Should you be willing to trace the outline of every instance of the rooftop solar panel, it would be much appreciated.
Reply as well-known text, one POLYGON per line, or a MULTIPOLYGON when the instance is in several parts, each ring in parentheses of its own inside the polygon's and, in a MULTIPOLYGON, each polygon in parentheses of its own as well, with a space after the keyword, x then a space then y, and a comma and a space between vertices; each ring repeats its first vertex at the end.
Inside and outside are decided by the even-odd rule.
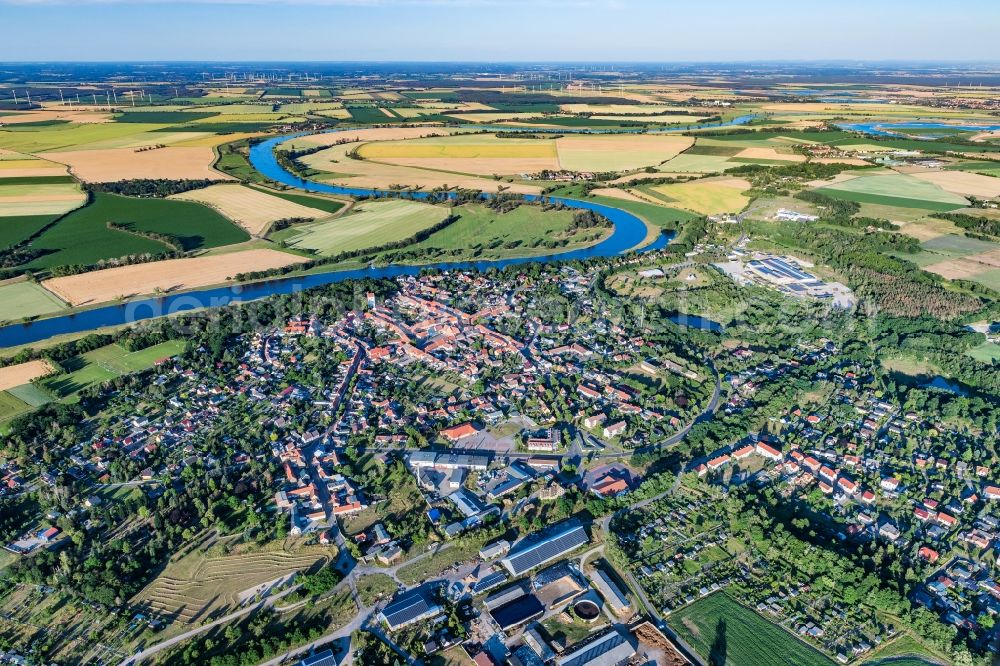
POLYGON ((589 538, 581 525, 575 525, 543 540, 524 547, 508 555, 503 562, 514 575, 519 575, 529 570, 546 563, 588 542, 589 538))

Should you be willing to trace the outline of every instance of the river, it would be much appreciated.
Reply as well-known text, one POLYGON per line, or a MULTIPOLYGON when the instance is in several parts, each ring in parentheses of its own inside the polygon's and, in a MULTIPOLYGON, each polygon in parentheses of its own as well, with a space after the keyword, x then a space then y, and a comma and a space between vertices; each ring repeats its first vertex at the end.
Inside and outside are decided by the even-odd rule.
MULTIPOLYGON (((672 237, 663 233, 650 244, 640 247, 647 234, 646 225, 636 216, 624 210, 595 202, 561 197, 543 197, 548 201, 576 209, 592 210, 607 217, 614 225, 611 236, 592 246, 544 256, 483 261, 466 261, 411 265, 372 266, 353 270, 333 270, 248 283, 201 289, 101 306, 29 322, 9 324, 0 328, 0 348, 36 343, 60 335, 81 333, 199 309, 220 307, 354 279, 413 276, 428 268, 481 271, 531 263, 544 263, 617 256, 635 250, 647 251, 663 249, 672 237)), ((287 186, 313 192, 353 196, 395 197, 402 196, 420 200, 431 198, 428 192, 404 193, 342 187, 302 179, 283 168, 276 159, 274 149, 279 144, 304 133, 273 137, 257 144, 250 149, 250 162, 263 176, 287 186)), ((725 122, 674 128, 665 131, 743 125, 755 117, 747 114, 725 122)), ((566 129, 530 128, 533 132, 580 132, 579 128, 566 129)), ((535 201, 543 198, 535 195, 522 195, 526 200, 535 201)), ((591 133, 607 133, 603 129, 591 133)))

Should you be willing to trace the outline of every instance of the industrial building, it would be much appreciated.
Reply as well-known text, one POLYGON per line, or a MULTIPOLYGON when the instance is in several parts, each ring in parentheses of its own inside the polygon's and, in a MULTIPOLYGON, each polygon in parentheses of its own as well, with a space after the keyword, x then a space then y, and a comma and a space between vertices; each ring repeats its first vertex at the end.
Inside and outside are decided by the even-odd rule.
POLYGON ((637 653, 637 642, 628 634, 616 629, 584 644, 571 652, 563 655, 556 660, 557 666, 617 666, 625 662, 637 653))
POLYGON ((589 542, 589 538, 584 528, 576 521, 566 521, 540 534, 530 535, 514 546, 509 554, 500 561, 512 575, 519 576, 533 569, 559 558, 589 542))
POLYGON ((387 626, 389 630, 393 631, 424 619, 433 617, 443 612, 441 608, 430 598, 431 590, 425 587, 421 587, 405 593, 399 596, 386 606, 380 613, 380 618, 387 626))

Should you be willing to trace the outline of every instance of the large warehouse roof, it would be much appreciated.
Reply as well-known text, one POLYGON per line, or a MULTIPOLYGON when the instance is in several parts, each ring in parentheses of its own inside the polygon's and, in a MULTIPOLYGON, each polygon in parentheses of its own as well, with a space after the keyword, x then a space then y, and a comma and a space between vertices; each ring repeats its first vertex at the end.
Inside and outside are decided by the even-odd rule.
POLYGON ((583 527, 577 521, 571 521, 560 525, 535 539, 527 539, 513 549, 501 562, 513 575, 517 576, 560 557, 565 554, 587 543, 590 539, 583 527))
POLYGON ((589 642, 570 653, 564 655, 557 660, 558 666, 616 666, 633 656, 636 652, 635 644, 630 636, 619 631, 615 630, 593 641, 589 642))
POLYGON ((421 619, 435 615, 440 612, 441 608, 428 599, 427 594, 423 588, 419 588, 399 596, 383 609, 381 614, 390 629, 396 629, 421 619))

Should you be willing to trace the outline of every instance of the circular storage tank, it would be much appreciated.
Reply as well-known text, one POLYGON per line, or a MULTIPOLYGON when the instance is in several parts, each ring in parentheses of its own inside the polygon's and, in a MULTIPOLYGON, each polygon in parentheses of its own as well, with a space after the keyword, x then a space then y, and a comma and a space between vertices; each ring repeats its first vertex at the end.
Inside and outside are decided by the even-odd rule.
POLYGON ((588 622, 592 622, 599 618, 600 613, 600 609, 597 603, 590 599, 580 599, 574 603, 573 609, 575 614, 582 620, 588 622))

